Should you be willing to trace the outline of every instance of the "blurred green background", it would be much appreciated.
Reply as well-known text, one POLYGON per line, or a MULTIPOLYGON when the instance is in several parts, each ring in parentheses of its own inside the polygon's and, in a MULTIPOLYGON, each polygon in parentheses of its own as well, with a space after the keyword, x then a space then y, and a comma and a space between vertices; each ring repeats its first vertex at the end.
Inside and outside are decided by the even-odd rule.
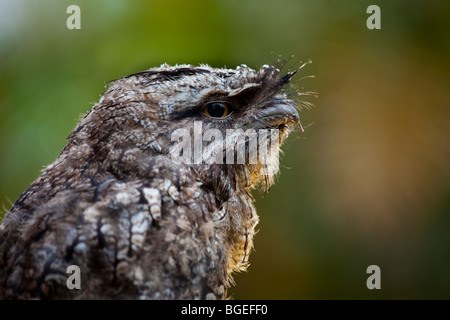
POLYGON ((316 106, 300 113, 305 130, 292 135, 285 146, 281 173, 277 183, 268 194, 256 194, 256 205, 261 218, 248 272, 235 275, 236 284, 229 292, 237 299, 450 299, 450 96, 449 92, 450 64, 450 7, 448 1, 355 1, 342 0, 288 1, 257 0, 187 1, 48 1, 0 0, 0 203, 5 211, 39 174, 41 169, 56 158, 81 114, 86 113, 98 99, 107 81, 165 63, 206 63, 218 67, 246 64, 254 68, 275 62, 279 56, 290 59, 285 70, 292 69, 309 59, 314 62, 301 70, 294 85, 301 90, 319 92, 319 98, 305 98, 316 106), (368 30, 366 8, 373 3, 381 7, 381 30, 368 30), (81 30, 68 30, 66 9, 71 3, 81 7, 81 30), (381 267, 381 290, 368 290, 366 268, 373 264, 381 267), (311 74, 316 78, 300 79, 311 74))

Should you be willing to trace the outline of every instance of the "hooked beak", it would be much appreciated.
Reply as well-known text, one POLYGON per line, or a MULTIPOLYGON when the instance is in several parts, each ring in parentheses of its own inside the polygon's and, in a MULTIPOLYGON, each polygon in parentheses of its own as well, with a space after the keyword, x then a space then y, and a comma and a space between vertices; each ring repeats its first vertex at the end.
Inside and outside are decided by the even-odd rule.
POLYGON ((259 117, 264 123, 266 127, 276 127, 279 129, 283 129, 289 126, 294 125, 298 125, 301 131, 304 132, 303 128, 301 125, 299 115, 297 109, 293 105, 281 103, 282 104, 277 104, 271 105, 267 107, 259 112, 259 117))

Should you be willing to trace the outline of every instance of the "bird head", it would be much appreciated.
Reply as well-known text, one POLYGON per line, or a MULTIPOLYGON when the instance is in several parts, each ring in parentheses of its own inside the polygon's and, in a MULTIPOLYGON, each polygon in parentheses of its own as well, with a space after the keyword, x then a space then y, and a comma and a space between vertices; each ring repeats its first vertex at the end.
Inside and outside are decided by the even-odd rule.
POLYGON ((76 142, 88 139, 95 140, 97 145, 94 157, 103 162, 112 148, 137 149, 144 155, 156 157, 164 156, 167 162, 190 167, 202 182, 216 190, 219 198, 227 196, 235 190, 248 190, 263 184, 267 189, 273 182, 273 177, 278 171, 278 160, 281 144, 293 129, 301 127, 296 104, 286 93, 286 86, 298 70, 281 75, 280 70, 272 66, 264 65, 258 71, 242 65, 234 69, 213 68, 206 65, 197 66, 187 65, 169 66, 165 64, 159 67, 136 73, 111 82, 100 100, 82 120, 69 139, 76 142))

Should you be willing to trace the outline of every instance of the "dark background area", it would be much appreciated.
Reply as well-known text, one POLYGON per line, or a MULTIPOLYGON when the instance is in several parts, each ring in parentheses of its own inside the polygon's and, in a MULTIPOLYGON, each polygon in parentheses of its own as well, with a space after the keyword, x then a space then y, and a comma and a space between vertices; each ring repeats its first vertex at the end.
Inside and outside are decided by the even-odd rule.
POLYGON ((49 1, 0 1, 0 204, 5 211, 39 174, 41 169, 55 160, 81 115, 87 112, 99 98, 107 81, 163 64, 206 63, 216 67, 233 67, 242 64, 255 68, 276 62, 278 58, 288 59, 285 70, 292 70, 308 60, 313 60, 296 75, 294 86, 301 91, 316 91, 319 98, 302 97, 316 105, 311 109, 304 109, 300 115, 306 132, 291 135, 284 147, 281 174, 269 194, 255 193, 260 221, 248 272, 235 275, 236 284, 229 292, 237 299, 450 299, 450 101, 449 86, 450 29, 448 1, 347 1, 341 0, 223 1, 49 1), (73 3, 81 8, 81 30, 68 30, 66 8, 73 3), (368 30, 366 8, 373 3, 381 8, 381 30, 368 30), (373 264, 381 267, 381 290, 368 290, 366 268, 373 264))

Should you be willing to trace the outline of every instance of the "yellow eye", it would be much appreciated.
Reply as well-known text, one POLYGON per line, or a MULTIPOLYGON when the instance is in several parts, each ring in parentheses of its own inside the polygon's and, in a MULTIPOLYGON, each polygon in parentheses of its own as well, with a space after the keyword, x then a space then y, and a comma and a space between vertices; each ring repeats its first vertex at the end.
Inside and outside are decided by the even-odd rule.
POLYGON ((209 117, 214 118, 224 118, 231 114, 233 110, 230 104, 226 102, 213 102, 206 104, 203 109, 202 112, 209 117))

